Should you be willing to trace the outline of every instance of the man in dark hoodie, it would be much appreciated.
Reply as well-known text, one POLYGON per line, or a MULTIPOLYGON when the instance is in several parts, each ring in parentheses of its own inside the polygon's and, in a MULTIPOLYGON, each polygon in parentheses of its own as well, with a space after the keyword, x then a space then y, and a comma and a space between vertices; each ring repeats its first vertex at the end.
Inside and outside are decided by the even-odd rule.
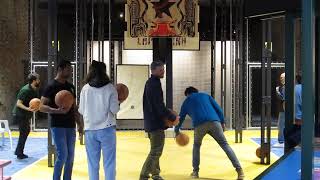
POLYGON ((145 86, 143 98, 144 126, 145 130, 148 134, 150 141, 151 148, 148 156, 142 168, 140 175, 140 180, 148 180, 150 173, 153 180, 164 180, 160 175, 160 169, 159 160, 162 154, 163 149, 165 141, 165 135, 164 130, 169 127, 166 127, 164 119, 167 119, 175 122, 179 122, 179 117, 172 114, 170 110, 165 107, 160 79, 164 77, 164 64, 158 61, 154 61, 151 65, 151 76, 146 83, 145 86))
POLYGON ((55 96, 58 92, 62 90, 66 90, 72 93, 76 97, 74 85, 68 82, 68 80, 72 74, 72 67, 69 61, 62 60, 58 63, 57 68, 58 72, 55 78, 49 82, 41 98, 41 102, 40 111, 42 112, 49 113, 50 122, 51 122, 50 126, 57 154, 57 158, 55 163, 54 168, 53 180, 59 180, 62 172, 62 168, 64 167, 64 173, 63 180, 71 180, 73 167, 74 155, 76 136, 76 122, 78 125, 79 134, 83 132, 83 124, 80 120, 78 112, 75 103, 71 109, 59 108, 55 103, 55 96))

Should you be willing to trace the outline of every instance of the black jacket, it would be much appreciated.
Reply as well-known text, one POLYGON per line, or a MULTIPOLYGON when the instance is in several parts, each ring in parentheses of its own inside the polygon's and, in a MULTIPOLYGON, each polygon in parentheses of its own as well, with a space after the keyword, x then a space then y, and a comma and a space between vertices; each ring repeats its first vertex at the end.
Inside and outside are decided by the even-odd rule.
POLYGON ((175 120, 176 116, 169 111, 165 106, 163 98, 163 93, 161 85, 160 79, 152 75, 151 76, 147 81, 145 85, 144 93, 143 98, 143 103, 144 123, 144 127, 146 132, 150 132, 158 130, 163 130, 168 128, 165 124, 164 119, 175 120))

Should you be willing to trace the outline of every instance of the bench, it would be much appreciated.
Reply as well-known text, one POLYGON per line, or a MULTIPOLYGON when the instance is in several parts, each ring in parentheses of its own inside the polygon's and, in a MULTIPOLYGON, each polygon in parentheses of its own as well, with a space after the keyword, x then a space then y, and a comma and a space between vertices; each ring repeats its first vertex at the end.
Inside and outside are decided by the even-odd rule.
POLYGON ((7 160, 0 160, 0 180, 11 180, 11 177, 4 177, 3 174, 3 168, 11 163, 11 161, 7 160))

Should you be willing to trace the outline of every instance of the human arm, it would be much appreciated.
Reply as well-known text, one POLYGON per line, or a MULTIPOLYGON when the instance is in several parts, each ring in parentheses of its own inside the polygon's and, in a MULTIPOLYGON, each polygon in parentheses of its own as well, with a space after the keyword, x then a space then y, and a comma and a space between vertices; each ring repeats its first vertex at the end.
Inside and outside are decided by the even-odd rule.
POLYGON ((78 105, 77 107, 74 103, 73 107, 74 109, 75 122, 76 122, 79 134, 79 135, 83 134, 84 130, 84 122, 82 116, 79 112, 78 109, 78 105))
POLYGON ((187 104, 186 100, 185 100, 181 107, 179 117, 180 115, 180 120, 178 125, 174 127, 176 128, 174 129, 177 136, 178 133, 179 135, 179 131, 184 121, 187 114, 187 107, 186 103, 187 104))
POLYGON ((285 93, 284 95, 285 87, 283 86, 277 86, 276 89, 276 94, 278 98, 279 99, 283 101, 285 100, 285 93))
POLYGON ((27 107, 24 105, 22 100, 18 99, 16 105, 18 107, 24 110, 28 111, 33 112, 37 111, 37 109, 32 109, 29 107, 27 107))
POLYGON ((209 99, 218 116, 220 120, 221 124, 224 124, 224 119, 223 110, 221 108, 214 99, 210 96, 209 95, 209 99))
POLYGON ((16 105, 17 107, 26 111, 34 112, 38 109, 31 109, 31 108, 24 105, 23 103, 28 104, 26 103, 30 103, 26 101, 30 100, 28 98, 28 94, 31 92, 27 90, 23 90, 22 88, 17 96, 17 100, 16 105))
POLYGON ((53 108, 48 105, 50 101, 47 97, 42 96, 41 99, 40 105, 40 109, 39 110, 44 113, 57 114, 65 114, 69 111, 68 109, 60 108, 53 108))
POLYGON ((118 94, 116 88, 113 87, 112 90, 110 97, 109 101, 110 99, 109 105, 110 111, 113 115, 114 114, 118 113, 120 109, 120 105, 119 105, 120 103, 118 99, 118 94))
POLYGON ((151 106, 155 108, 153 108, 156 114, 162 119, 167 119, 170 121, 176 121, 177 119, 176 115, 175 115, 167 108, 166 107, 164 103, 162 90, 161 88, 161 84, 156 83, 152 83, 147 86, 147 97, 150 98, 151 106))

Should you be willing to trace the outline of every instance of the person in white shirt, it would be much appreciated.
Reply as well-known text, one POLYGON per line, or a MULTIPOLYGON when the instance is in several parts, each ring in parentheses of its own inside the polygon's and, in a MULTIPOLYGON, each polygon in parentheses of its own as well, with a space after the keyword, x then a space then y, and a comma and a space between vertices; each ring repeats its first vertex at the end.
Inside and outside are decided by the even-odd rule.
POLYGON ((106 73, 106 65, 102 62, 93 61, 89 69, 89 72, 86 79, 86 83, 83 87, 80 94, 79 113, 83 116, 85 135, 85 143, 88 160, 89 180, 99 180, 99 166, 101 151, 103 155, 103 161, 105 176, 105 180, 115 180, 116 164, 116 123, 115 114, 120 110, 117 91, 113 84, 110 81, 106 73))

